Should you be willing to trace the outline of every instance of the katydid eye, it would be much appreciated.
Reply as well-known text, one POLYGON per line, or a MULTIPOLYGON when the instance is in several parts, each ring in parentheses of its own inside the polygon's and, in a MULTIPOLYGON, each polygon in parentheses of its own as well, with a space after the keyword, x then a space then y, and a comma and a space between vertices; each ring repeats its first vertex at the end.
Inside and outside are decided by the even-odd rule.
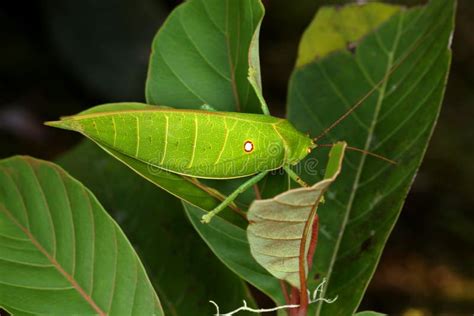
POLYGON ((312 148, 308 147, 307 149, 307 153, 310 154, 312 152, 312 148))
POLYGON ((247 153, 249 153, 253 151, 254 147, 253 143, 250 141, 245 141, 244 146, 244 151, 247 153))

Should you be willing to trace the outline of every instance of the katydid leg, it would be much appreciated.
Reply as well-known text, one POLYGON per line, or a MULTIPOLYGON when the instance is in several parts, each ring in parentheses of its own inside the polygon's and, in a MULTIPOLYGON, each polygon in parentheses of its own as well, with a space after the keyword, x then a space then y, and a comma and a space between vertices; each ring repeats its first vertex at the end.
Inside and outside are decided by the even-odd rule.
POLYGON ((304 187, 309 187, 309 185, 305 182, 291 169, 289 165, 285 165, 287 166, 283 166, 283 168, 287 173, 291 179, 292 179, 299 184, 304 187))
POLYGON ((204 223, 209 223, 212 218, 224 209, 236 199, 238 195, 244 192, 265 177, 268 171, 264 171, 247 180, 247 181, 242 184, 234 191, 230 194, 215 208, 202 217, 201 222, 204 223))

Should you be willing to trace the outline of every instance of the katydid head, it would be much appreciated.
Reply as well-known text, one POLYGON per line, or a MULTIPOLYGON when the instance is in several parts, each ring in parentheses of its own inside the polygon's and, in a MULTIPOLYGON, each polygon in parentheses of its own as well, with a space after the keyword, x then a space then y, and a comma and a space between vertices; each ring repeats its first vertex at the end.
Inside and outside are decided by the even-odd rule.
POLYGON ((293 165, 298 163, 306 157, 316 146, 313 140, 307 135, 297 130, 292 124, 285 120, 284 123, 277 125, 278 132, 283 140, 285 144, 286 156, 286 162, 293 165))
MULTIPOLYGON (((293 165, 298 163, 306 157, 316 146, 312 139, 303 134, 300 134, 296 143, 290 145, 288 149, 288 154, 287 159, 288 163, 293 165)), ((294 138, 296 136, 293 136, 293 140, 294 138)))

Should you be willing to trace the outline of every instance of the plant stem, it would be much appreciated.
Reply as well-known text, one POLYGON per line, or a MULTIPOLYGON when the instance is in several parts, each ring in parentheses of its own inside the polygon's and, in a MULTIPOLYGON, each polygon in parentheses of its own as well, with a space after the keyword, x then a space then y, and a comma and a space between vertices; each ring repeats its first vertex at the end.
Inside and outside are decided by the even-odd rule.
POLYGON ((318 239, 319 227, 319 217, 316 213, 314 220, 312 230, 312 234, 308 251, 307 261, 308 263, 308 270, 311 270, 313 263, 314 254, 316 249, 318 239))

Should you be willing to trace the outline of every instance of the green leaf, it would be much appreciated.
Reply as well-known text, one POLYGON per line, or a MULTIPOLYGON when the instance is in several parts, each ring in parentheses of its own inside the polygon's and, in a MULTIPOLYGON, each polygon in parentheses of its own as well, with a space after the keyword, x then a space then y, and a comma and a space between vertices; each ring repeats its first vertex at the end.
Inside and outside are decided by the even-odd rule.
POLYGON ((98 144, 101 148, 115 158, 123 163, 144 178, 171 194, 191 204, 206 210, 210 210, 219 205, 220 201, 224 199, 219 192, 199 182, 197 179, 185 177, 157 168, 150 167, 150 165, 129 157, 109 147, 98 144))
POLYGON ((331 150, 325 178, 310 187, 293 189, 280 194, 271 199, 255 200, 250 207, 248 213, 249 224, 247 230, 247 235, 253 257, 267 270, 274 276, 288 282, 293 286, 301 289, 300 274, 304 273, 306 279, 308 272, 308 264, 307 259, 310 246, 313 226, 318 206, 326 191, 340 173, 342 161, 346 144, 342 142, 336 144, 331 150), (305 271, 301 272, 300 265, 303 261, 305 271))
POLYGON ((216 311, 208 301, 213 300, 220 303, 220 307, 230 310, 240 305, 243 299, 253 301, 243 282, 225 267, 212 253, 203 241, 197 237, 193 227, 189 224, 179 200, 159 189, 155 185, 140 177, 116 160, 105 153, 92 142, 87 141, 70 151, 60 159, 60 164, 89 187, 98 197, 124 230, 142 259, 152 282, 162 302, 166 315, 209 315, 216 311))
POLYGON ((0 161, 0 306, 16 315, 27 314, 119 314, 138 315, 153 314, 164 315, 158 298, 137 255, 119 227, 104 210, 93 194, 80 183, 54 164, 27 157, 14 157, 0 161))
MULTIPOLYGON (((184 3, 174 10, 157 34, 153 42, 152 54, 150 60, 146 91, 147 104, 164 105, 181 108, 196 108, 203 104, 208 104, 219 110, 251 112, 260 112, 260 107, 256 97, 247 80, 249 64, 249 50, 252 39, 258 31, 263 15, 263 7, 259 0, 191 0, 184 3)), ((258 42, 253 41, 252 51, 258 51, 258 42)), ((256 53, 251 60, 255 67, 256 53)))
POLYGON ((245 229, 231 223, 217 216, 208 224, 203 224, 201 221, 202 216, 206 214, 203 210, 184 203, 184 205, 189 219, 200 235, 217 257, 231 270, 236 274, 273 299, 276 304, 284 304, 285 302, 278 280, 271 275, 257 263, 251 254, 249 245, 246 234, 245 229))
MULTIPOLYGON (((425 152, 440 110, 451 57, 450 45, 453 29, 454 1, 433 0, 426 6, 401 11, 364 38, 353 50, 340 50, 294 70, 289 87, 288 112, 290 120, 301 130, 309 130, 312 135, 317 136, 384 78, 388 78, 359 108, 319 141, 332 142, 339 140, 347 141, 348 145, 373 152, 397 161, 396 167, 382 160, 356 152, 346 153, 342 176, 328 192, 326 202, 319 210, 321 232, 315 257, 315 270, 311 274, 318 277, 312 282, 319 282, 324 276, 329 281, 325 297, 339 297, 335 303, 319 305, 317 315, 345 315, 353 313, 358 306, 375 269, 387 239, 397 219, 408 191, 425 152)), ((303 178, 314 182, 321 178, 321 172, 308 172, 303 169, 303 178)), ((324 166, 324 149, 317 148, 311 157, 319 156, 320 165, 324 166)), ((312 40, 325 40, 321 37, 312 40)))

